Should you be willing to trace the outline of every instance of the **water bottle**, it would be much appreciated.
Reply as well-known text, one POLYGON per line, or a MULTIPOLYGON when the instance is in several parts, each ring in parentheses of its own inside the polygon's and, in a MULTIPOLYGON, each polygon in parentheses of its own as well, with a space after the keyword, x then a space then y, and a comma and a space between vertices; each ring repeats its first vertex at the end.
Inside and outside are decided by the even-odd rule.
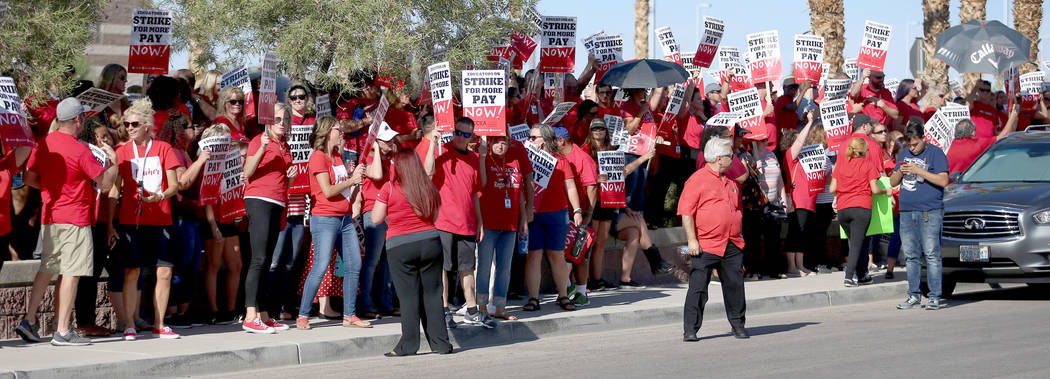
POLYGON ((519 237, 517 248, 517 253, 520 254, 524 255, 528 253, 528 234, 519 237))
POLYGON ((689 248, 687 245, 683 245, 678 248, 679 253, 683 256, 688 256, 689 254, 689 248))

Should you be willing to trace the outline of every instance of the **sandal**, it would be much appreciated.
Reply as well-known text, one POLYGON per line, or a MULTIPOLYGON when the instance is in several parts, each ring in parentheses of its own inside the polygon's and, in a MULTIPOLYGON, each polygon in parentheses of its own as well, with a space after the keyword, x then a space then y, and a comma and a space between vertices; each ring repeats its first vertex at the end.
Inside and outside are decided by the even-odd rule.
POLYGON ((296 320, 296 328, 300 330, 308 330, 312 329, 310 325, 309 324, 309 319, 306 317, 299 316, 296 320))
POLYGON ((362 320, 356 316, 352 316, 350 317, 344 317, 342 322, 342 326, 346 327, 373 328, 370 322, 362 320))
POLYGON ((537 311, 541 309, 540 304, 538 299, 536 298, 529 298, 528 302, 521 308, 525 311, 537 311))
POLYGON ((556 299, 557 304, 564 310, 569 311, 575 311, 577 306, 571 302, 567 296, 563 296, 556 299))
POLYGON ((505 320, 508 321, 517 321, 518 319, 517 317, 511 314, 501 313, 503 314, 494 314, 493 313, 492 318, 505 320))

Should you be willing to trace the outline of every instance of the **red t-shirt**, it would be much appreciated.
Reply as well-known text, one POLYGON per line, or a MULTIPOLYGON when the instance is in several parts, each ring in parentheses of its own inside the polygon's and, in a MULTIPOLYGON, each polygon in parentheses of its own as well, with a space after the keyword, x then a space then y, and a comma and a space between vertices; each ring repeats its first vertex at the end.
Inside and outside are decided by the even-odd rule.
POLYGON ((28 161, 27 169, 39 175, 42 204, 41 224, 71 224, 79 226, 89 226, 93 224, 92 215, 92 205, 95 192, 92 181, 104 172, 103 166, 96 160, 88 147, 69 134, 60 131, 56 131, 45 136, 34 149, 28 161))
POLYGON ((856 132, 843 140, 837 151, 838 157, 845 157, 849 145, 849 141, 855 138, 861 138, 865 140, 867 144, 867 152, 865 158, 871 166, 877 169, 881 168, 883 165, 883 151, 880 145, 873 139, 862 133, 856 132))
MULTIPOLYGON (((559 211, 567 208, 570 204, 567 199, 567 190, 564 181, 575 178, 566 157, 556 156, 557 162, 546 189, 535 195, 535 213, 542 213, 559 211)), ((579 188, 576 193, 580 193, 579 188)))
POLYGON ((687 146, 693 149, 701 150, 704 148, 700 144, 703 131, 706 126, 698 120, 697 120, 695 116, 690 116, 686 118, 687 120, 687 125, 683 136, 683 140, 687 146))
POLYGON ((573 145, 571 151, 566 158, 573 173, 574 179, 574 183, 577 189, 578 196, 582 210, 586 211, 590 210, 590 201, 586 190, 586 186, 595 186, 598 184, 597 180, 598 170, 596 162, 590 156, 577 146, 573 145))
POLYGON ((400 184, 392 180, 387 182, 378 190, 375 201, 387 205, 387 227, 386 237, 388 240, 394 237, 427 230, 434 229, 434 223, 429 220, 425 220, 416 215, 410 204, 402 191, 400 184))
MULTIPOLYGON (((865 99, 871 97, 879 97, 888 107, 897 108, 895 100, 893 96, 886 87, 877 91, 873 90, 869 84, 862 86, 858 96, 851 99, 856 103, 861 103, 865 99)), ((862 112, 884 125, 891 126, 889 115, 887 114, 872 101, 863 105, 862 112)))
MULTIPOLYGON (((902 100, 897 102, 896 102, 898 113, 899 111, 899 116, 902 120, 902 125, 906 125, 910 117, 918 117, 923 118, 924 116, 923 112, 920 111, 918 104, 914 103, 908 103, 902 100)), ((892 128, 891 124, 887 126, 892 128)))
MULTIPOLYGON (((378 104, 378 100, 355 97, 338 104, 335 110, 335 115, 338 120, 349 120, 353 119, 355 110, 359 107, 366 113, 363 117, 368 117, 367 113, 372 111, 374 107, 378 104)), ((344 148, 364 154, 367 149, 364 145, 367 141, 368 133, 368 124, 359 130, 347 133, 344 144, 344 148)))
POLYGON ((930 107, 932 108, 927 108, 923 111, 922 116, 924 123, 929 121, 933 116, 936 113, 937 109, 930 107))
MULTIPOLYGON (((286 142, 272 140, 265 146, 265 150, 257 168, 247 180, 244 194, 245 198, 254 197, 272 200, 285 204, 287 200, 288 184, 287 171, 292 161, 290 150, 286 142)), ((247 157, 253 156, 261 147, 261 135, 256 137, 248 144, 247 157)))
POLYGON ((959 172, 963 171, 985 151, 996 142, 996 138, 960 138, 952 141, 949 151, 946 155, 949 163, 949 173, 959 172))
POLYGON ((866 159, 849 159, 844 155, 840 155, 831 176, 836 180, 837 190, 837 206, 839 210, 855 207, 871 210, 872 204, 872 195, 869 182, 876 179, 880 176, 877 168, 866 159))
POLYGON ((462 153, 457 151, 450 142, 444 146, 446 150, 435 162, 435 168, 432 181, 439 191, 442 202, 441 210, 435 223, 435 227, 439 230, 460 235, 476 235, 478 223, 474 200, 481 191, 480 170, 479 156, 473 152, 462 153))
POLYGON ((785 96, 780 96, 775 100, 774 105, 775 110, 773 114, 775 115, 777 127, 780 129, 796 129, 798 122, 798 114, 794 111, 788 110, 787 107, 789 104, 793 104, 793 100, 789 97, 785 96))
MULTIPOLYGON (((400 135, 409 135, 418 128, 416 120, 414 116, 411 112, 390 107, 387 112, 384 119, 392 129, 400 135)), ((414 140, 410 140, 402 143, 402 147, 409 148, 413 148, 419 142, 414 140)))
POLYGON ((791 175, 791 194, 794 207, 798 209, 803 209, 815 212, 816 198, 816 194, 811 194, 810 191, 808 178, 797 156, 795 159, 790 159, 788 163, 791 175))
POLYGON ((993 106, 987 105, 979 101, 974 101, 970 109, 971 118, 976 128, 975 138, 992 138, 996 136, 996 131, 1002 128, 1007 120, 1007 115, 999 111, 993 106))
POLYGON ((300 116, 296 116, 293 114, 291 125, 313 125, 316 120, 316 115, 300 116))
POLYGON ((161 193, 167 189, 167 181, 166 172, 181 166, 173 148, 166 142, 153 139, 145 145, 138 146, 132 141, 123 144, 116 151, 118 163, 118 170, 122 182, 121 191, 121 200, 117 215, 122 225, 154 225, 165 226, 172 225, 171 198, 155 203, 140 201, 145 194, 140 195, 139 182, 143 184, 143 189, 151 194, 161 193), (136 149, 138 154, 136 159, 136 149))
POLYGON ((708 166, 694 172, 685 183, 678 205, 677 214, 681 216, 690 216, 694 219, 697 238, 701 251, 723 257, 729 241, 742 250, 745 245, 742 235, 742 215, 739 188, 733 180, 715 171, 708 166))
POLYGON ((349 175, 340 156, 331 156, 315 149, 311 154, 308 164, 308 171, 311 194, 311 214, 322 216, 343 216, 350 212, 350 203, 341 193, 330 198, 325 196, 319 184, 317 177, 318 173, 327 173, 329 177, 329 184, 333 185, 348 179, 349 175))
MULTIPOLYGON (((56 117, 57 109, 60 99, 49 96, 47 100, 40 103, 36 106, 28 107, 28 121, 33 132, 34 138, 39 141, 47 135, 51 124, 56 117)), ((34 96, 25 100, 25 104, 32 104, 34 100, 34 96)))
POLYGON ((11 198, 12 198, 11 179, 12 175, 18 171, 18 169, 15 164, 15 156, 13 148, 6 153, 0 161, 0 206, 0 223, 0 236, 8 234, 12 229, 10 210, 11 198))
MULTIPOLYGON (((539 115, 540 108, 536 107, 535 101, 533 96, 529 96, 521 99, 518 103, 514 105, 515 110, 514 117, 509 124, 516 125, 524 123, 531 125, 541 122, 539 115)), ((541 107, 544 115, 548 115, 552 112, 554 108, 550 101, 544 98, 539 101, 541 107)))
MULTIPOLYGON (((418 144, 413 148, 422 163, 425 161, 427 151, 431 143, 429 138, 424 137, 419 140, 418 144)), ((442 150, 440 146, 436 146, 433 152, 435 159, 442 154, 441 150, 442 150)))
POLYGON ((532 173, 532 165, 523 149, 512 145, 506 154, 502 157, 497 157, 491 154, 486 157, 487 182, 481 192, 480 201, 482 216, 485 230, 504 230, 517 231, 520 210, 519 197, 523 190, 524 178, 532 173), (512 151, 519 151, 522 153, 512 154, 512 151))
MULTIPOLYGON (((631 101, 629 101, 624 103, 621 109, 620 115, 624 120, 625 124, 628 118, 637 118, 644 110, 638 105, 631 101)), ((655 120, 652 111, 646 113, 642 120, 642 124, 649 123, 655 124, 655 120)))
MULTIPOLYGON (((249 122, 245 121, 241 126, 234 126, 234 123, 224 115, 219 115, 212 124, 222 124, 228 126, 231 132, 231 140, 239 140, 245 142, 249 142, 252 137, 249 137, 249 134, 258 135, 258 131, 256 130, 251 133, 249 133, 249 122)), ((256 124, 255 128, 257 128, 256 124)))
MULTIPOLYGON (((380 163, 382 167, 383 178, 378 180, 372 179, 367 176, 363 178, 362 192, 361 192, 363 201, 361 213, 372 211, 378 192, 389 180, 395 176, 394 174, 390 159, 382 159, 380 163)), ((366 166, 372 164, 374 157, 370 154, 365 158, 364 163, 366 166)))

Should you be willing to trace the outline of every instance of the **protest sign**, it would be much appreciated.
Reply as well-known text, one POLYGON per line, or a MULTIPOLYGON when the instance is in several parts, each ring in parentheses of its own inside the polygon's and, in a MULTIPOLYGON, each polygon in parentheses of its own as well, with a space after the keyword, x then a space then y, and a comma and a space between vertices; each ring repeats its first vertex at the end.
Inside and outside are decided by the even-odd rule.
POLYGON ((874 71, 884 71, 884 68, 891 35, 892 27, 888 25, 866 20, 859 54, 856 63, 857 67, 870 69, 874 71))
POLYGON ((736 121, 741 127, 749 131, 748 139, 759 140, 766 138, 767 134, 765 124, 763 118, 762 99, 756 89, 752 87, 746 90, 734 92, 728 95, 729 111, 740 113, 740 118, 736 121))
POLYGON ((369 127, 368 136, 362 150, 368 151, 364 149, 370 149, 377 137, 380 128, 385 120, 385 116, 390 106, 386 96, 381 96, 378 105, 367 115, 372 118, 372 122, 369 127))
POLYGON ((84 143, 89 149, 96 160, 104 169, 109 167, 111 162, 108 158, 108 154, 101 148, 95 145, 81 140, 80 142, 84 143))
POLYGON ((693 55, 693 65, 700 67, 711 67, 724 32, 725 25, 723 20, 709 16, 704 16, 704 32, 700 40, 696 51, 693 55))
POLYGON ((663 54, 664 60, 675 62, 681 65, 682 63, 680 47, 676 41, 670 27, 665 26, 655 30, 663 54))
POLYGON ((224 170, 224 164, 226 155, 230 149, 230 136, 214 136, 202 139, 199 143, 199 149, 210 151, 210 156, 203 169, 199 196, 201 204, 214 204, 218 201, 224 170))
POLYGON ((88 118, 93 117, 103 111, 108 106, 124 97, 122 94, 117 94, 95 87, 93 87, 76 96, 82 105, 89 107, 90 111, 86 112, 85 117, 88 118))
POLYGON ((535 194, 538 194, 548 187, 549 183, 557 164, 557 159, 549 153, 543 150, 538 149, 532 143, 525 143, 527 154, 533 166, 533 181, 536 188, 535 194))
POLYGON ((440 132, 451 132, 454 126, 453 100, 451 75, 449 67, 449 62, 445 61, 428 66, 428 78, 434 113, 435 128, 440 132))
POLYGON ((595 39, 595 51, 594 55, 598 62, 598 66, 595 70, 594 82, 599 83, 604 74, 614 65, 623 61, 623 38, 618 34, 614 35, 603 35, 595 39))
POLYGON ((474 122, 474 133, 483 136, 506 136, 505 108, 506 100, 506 77, 503 71, 497 70, 464 70, 462 74, 462 85, 463 115, 471 118, 474 122))
POLYGON ((606 176, 605 182, 601 183, 600 191, 600 200, 602 208, 626 208, 625 183, 624 171, 625 159, 623 151, 597 151, 599 174, 606 176))
POLYGON ((599 31, 583 39, 583 44, 588 53, 593 54, 595 53, 595 39, 605 34, 605 31, 599 31))
POLYGON ((796 83, 802 83, 806 81, 813 83, 819 82, 821 77, 824 55, 824 41, 823 37, 812 35, 795 35, 794 40, 794 48, 793 74, 796 83))
POLYGON ((514 140, 520 142, 524 144, 528 138, 530 134, 530 126, 527 124, 520 124, 518 125, 514 125, 509 127, 510 137, 514 140))
POLYGON ((544 97, 552 100, 558 102, 564 98, 563 91, 564 90, 563 86, 559 86, 561 76, 556 73, 547 73, 543 73, 544 85, 544 97))
MULTIPOLYGON (((708 126, 721 126, 726 127, 732 129, 737 122, 742 118, 742 113, 738 112, 720 112, 709 118, 706 124, 708 126)), ((704 147, 699 147, 702 149, 704 147)))
POLYGON ((529 60, 537 45, 536 41, 523 33, 515 31, 511 35, 511 48, 514 49, 518 56, 523 61, 529 60))
POLYGON ((779 36, 777 30, 771 30, 762 32, 749 34, 747 36, 749 66, 751 79, 754 83, 780 81, 782 73, 779 40, 779 36))
POLYGON ((824 94, 824 100, 839 99, 845 99, 845 98, 851 85, 851 79, 828 79, 825 81, 824 94))
POLYGON ((891 94, 895 96, 898 90, 901 80, 894 78, 886 78, 884 82, 884 88, 890 91, 891 94))
POLYGON ((1023 110, 1033 110, 1037 108, 1044 80, 1044 73, 1037 71, 1025 74, 1019 76, 1020 91, 1023 110))
POLYGON ((924 126, 925 134, 925 140, 929 143, 942 149, 947 154, 954 139, 955 127, 959 122, 970 118, 969 108, 952 102, 948 102, 936 112, 924 126))
POLYGON ((1007 105, 1006 109, 1012 109, 1016 102, 1015 99, 1020 93, 1020 73, 1018 65, 1005 70, 1002 72, 1003 77, 1004 89, 1007 96, 1007 105))
POLYGON ((250 118, 254 117, 256 108, 249 75, 246 67, 243 65, 235 69, 227 72, 222 75, 220 79, 220 88, 223 89, 233 86, 240 87, 244 95, 244 103, 245 117, 250 118))
POLYGON ((955 97, 965 97, 966 95, 961 83, 958 79, 949 79, 949 85, 951 88, 951 90, 955 97))
POLYGON ((820 107, 820 115, 824 126, 828 148, 831 151, 837 151, 840 145, 852 133, 849 117, 847 110, 846 99, 842 98, 837 98, 824 101, 820 107))
POLYGON ((541 123, 553 126, 558 124, 561 119, 577 104, 573 102, 563 102, 556 105, 553 110, 541 123))
POLYGON ((241 178, 243 170, 243 163, 239 151, 235 150, 231 150, 225 156, 223 160, 223 166, 219 209, 220 223, 231 223, 237 218, 245 215, 245 210, 243 200, 244 188, 244 184, 241 178))
POLYGON ((608 134, 610 138, 610 144, 613 146, 624 146, 628 139, 623 118, 619 116, 607 114, 603 116, 603 119, 606 124, 608 134))
POLYGON ((307 174, 310 156, 313 151, 310 141, 310 135, 312 134, 314 125, 292 125, 288 137, 288 142, 290 153, 292 157, 292 164, 296 169, 297 174, 288 190, 289 193, 310 193, 310 187, 309 174, 307 174))
POLYGON ((132 11, 130 43, 127 72, 148 74, 163 75, 168 73, 170 53, 170 47, 172 32, 172 11, 159 9, 136 9, 132 11))
POLYGON ((277 55, 272 52, 267 52, 264 56, 259 85, 259 109, 257 113, 258 124, 263 125, 271 125, 274 121, 274 106, 277 102, 276 85, 277 55))
POLYGON ((739 51, 736 47, 728 46, 721 46, 718 51, 718 55, 721 68, 720 75, 720 82, 725 82, 730 74, 734 77, 729 82, 730 91, 734 91, 745 90, 753 87, 751 78, 744 66, 740 62, 740 56, 739 51))
POLYGON ((541 46, 539 68, 540 72, 570 73, 574 72, 576 36, 576 17, 550 16, 543 16, 541 28, 541 46))
MULTIPOLYGON (((824 147, 821 144, 805 145, 800 151, 798 155, 798 160, 806 176, 806 183, 810 194, 816 194, 824 192, 826 179, 825 176, 826 169, 825 165, 826 161, 826 155, 824 147)), ((803 183, 794 182, 796 186, 803 183)))
POLYGON ((695 52, 682 52, 681 57, 682 55, 682 65, 691 75, 695 75, 697 73, 701 71, 701 67, 695 65, 693 56, 695 55, 695 52))
POLYGON ((316 114, 318 118, 326 116, 332 116, 331 108, 331 104, 329 94, 323 93, 318 95, 315 99, 316 107, 316 114))
POLYGON ((843 72, 847 75, 851 82, 855 82, 860 80, 860 71, 857 65, 857 60, 854 58, 845 58, 843 65, 843 72))
MULTIPOLYGON (((643 122, 638 130, 633 134, 629 134, 625 136, 625 143, 620 146, 620 151, 630 154, 637 155, 644 155, 655 147, 655 141, 658 131, 658 124, 643 122)), ((624 134, 628 133, 625 127, 624 134)))
POLYGON ((627 89, 623 89, 614 87, 615 93, 613 97, 613 101, 616 108, 622 108, 623 104, 628 100, 628 93, 627 89))
POLYGON ((659 125, 657 135, 670 144, 661 144, 657 146, 657 152, 661 154, 677 158, 681 152, 678 139, 677 126, 677 117, 681 110, 681 106, 683 102, 686 90, 686 83, 678 83, 673 86, 669 95, 667 104, 659 125))
POLYGON ((34 144, 26 118, 21 109, 22 104, 14 80, 10 77, 0 77, 0 141, 5 149, 11 149, 24 146, 32 147, 34 144))

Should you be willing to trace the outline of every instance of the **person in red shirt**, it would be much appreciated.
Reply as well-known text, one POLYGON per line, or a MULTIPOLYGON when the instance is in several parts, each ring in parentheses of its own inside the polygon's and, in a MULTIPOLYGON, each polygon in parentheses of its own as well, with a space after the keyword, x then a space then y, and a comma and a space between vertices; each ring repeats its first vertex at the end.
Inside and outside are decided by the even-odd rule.
POLYGON ((869 143, 862 137, 853 137, 849 141, 843 154, 839 155, 830 181, 829 192, 836 195, 836 204, 839 222, 848 237, 849 252, 845 271, 845 284, 849 287, 871 283, 872 279, 868 274, 868 256, 862 253, 865 236, 871 218, 872 194, 889 194, 876 183, 881 175, 878 167, 870 162, 869 143), (858 279, 853 279, 855 273, 858 279))
POLYGON ((816 210, 816 194, 809 186, 808 178, 799 158, 803 146, 820 143, 816 140, 823 136, 823 130, 819 125, 814 128, 814 122, 817 117, 816 109, 807 114, 807 123, 796 135, 785 134, 785 139, 782 143, 790 144, 784 156, 788 164, 792 203, 795 210, 789 214, 789 232, 785 247, 790 275, 804 276, 815 275, 816 272, 808 270, 804 264, 804 254, 815 250, 810 248, 814 240, 824 241, 823 236, 817 235, 815 218, 816 210))
POLYGON ((919 86, 922 82, 912 79, 904 79, 900 81, 895 98, 899 115, 894 119, 894 123, 891 125, 894 130, 902 130, 911 117, 923 117, 923 113, 918 103, 919 99, 919 86))
POLYGON ((862 106, 862 112, 876 121, 884 125, 892 125, 893 122, 899 115, 894 97, 883 85, 885 74, 880 71, 875 71, 865 68, 862 73, 862 77, 858 81, 854 82, 849 91, 849 98, 858 105, 862 106), (865 79, 868 79, 868 84, 864 85, 865 79))
POLYGON ((784 94, 778 97, 774 103, 774 111, 777 128, 781 130, 788 129, 795 130, 799 124, 799 116, 797 112, 799 104, 802 100, 802 95, 812 85, 810 81, 805 81, 801 89, 799 84, 793 82, 788 84, 784 85, 784 94))
POLYGON ((220 115, 214 120, 214 124, 221 124, 225 125, 230 129, 231 135, 231 139, 240 140, 246 142, 250 141, 248 134, 248 124, 245 118, 245 95, 240 88, 235 86, 223 89, 219 96, 218 112, 220 115))
MULTIPOLYGON (((7 247, 11 241, 12 235, 12 222, 11 207, 8 205, 12 203, 12 177, 23 170, 24 165, 33 149, 31 146, 24 146, 13 148, 6 146, 3 152, 0 156, 0 247, 7 247)), ((3 262, 10 258, 10 254, 0 253, 0 270, 2 270, 3 262)))
POLYGON ((602 85, 600 84, 596 86, 595 92, 599 113, 597 117, 601 118, 608 114, 619 116, 619 111, 612 99, 614 91, 610 85, 602 85))
POLYGON ((883 167, 882 150, 881 145, 869 136, 874 131, 877 121, 872 119, 863 113, 857 113, 852 120, 853 128, 853 133, 840 144, 836 154, 840 157, 844 156, 849 147, 848 141, 853 138, 860 138, 866 141, 867 152, 864 156, 871 166, 877 169, 883 167))
POLYGON ((392 129, 398 133, 397 141, 402 147, 410 149, 414 147, 418 144, 422 134, 418 127, 415 116, 411 110, 411 100, 408 94, 402 91, 391 89, 385 95, 390 105, 384 119, 392 129))
MULTIPOLYGON (((633 136, 644 130, 654 130, 657 125, 644 89, 627 89, 629 98, 621 108, 621 116, 624 122, 624 127, 628 135, 633 136)), ((646 180, 648 176, 648 169, 644 165, 625 178, 625 188, 628 207, 640 213, 645 211, 645 200, 646 180)), ((625 164, 629 164, 641 156, 633 154, 625 154, 625 164)))
POLYGON ((56 107, 57 130, 42 139, 29 156, 24 178, 26 185, 40 189, 43 205, 40 216, 42 248, 40 268, 34 279, 25 319, 16 328, 16 332, 28 342, 42 342, 37 330, 37 310, 54 275, 60 275, 60 283, 55 301, 57 324, 52 345, 86 345, 92 342, 70 330, 73 305, 79 277, 93 275, 92 219, 93 185, 108 193, 116 177, 116 154, 111 148, 101 147, 107 156, 107 168, 97 160, 87 146, 76 140, 83 127, 85 107, 75 98, 65 98, 56 107))
POLYGON ((599 105, 595 102, 591 100, 585 100, 576 107, 576 112, 565 117, 561 122, 569 132, 573 143, 579 145, 583 144, 590 133, 590 125, 593 120, 602 118, 599 105))
POLYGON ((1016 103, 1011 111, 1006 125, 996 137, 992 138, 978 138, 976 135, 976 127, 971 119, 961 120, 956 124, 954 138, 950 145, 950 149, 946 155, 949 163, 949 174, 966 170, 981 154, 997 141, 1003 139, 1015 130, 1017 126, 1019 117, 1019 105, 1016 103))
POLYGON ((555 157, 557 161, 551 172, 546 188, 536 195, 534 219, 529 223, 528 251, 526 266, 526 280, 530 298, 522 310, 529 311, 540 310, 539 293, 542 257, 546 256, 550 264, 555 287, 558 295, 556 301, 559 306, 568 311, 575 310, 575 306, 567 296, 568 268, 564 260, 564 251, 570 216, 567 207, 571 206, 574 210, 571 214, 572 220, 577 226, 583 225, 583 217, 580 199, 575 185, 573 173, 566 159, 559 154, 554 130, 550 126, 543 124, 535 124, 530 131, 529 141, 534 149, 544 151, 555 157))
POLYGON ((682 218, 683 228, 686 234, 691 267, 683 317, 684 332, 683 340, 687 342, 698 341, 697 334, 702 325, 704 308, 708 298, 707 290, 712 270, 718 269, 727 314, 735 338, 749 338, 744 325, 745 313, 744 281, 742 274, 744 241, 742 237, 742 218, 740 193, 736 184, 724 175, 732 161, 733 152, 730 140, 711 138, 704 147, 705 166, 693 173, 687 182, 680 198, 677 212, 682 218))
MULTIPOLYGON (((359 286, 360 290, 359 303, 356 307, 361 318, 370 319, 381 317, 383 313, 394 315, 392 300, 393 295, 389 289, 391 284, 390 273, 384 247, 387 236, 388 226, 386 222, 372 223, 371 215, 379 190, 395 175, 391 160, 398 147, 394 141, 398 133, 382 122, 376 140, 362 159, 362 163, 365 167, 363 183, 360 195, 360 212, 363 216, 364 243, 365 253, 363 260, 359 286), (372 297, 372 293, 378 291, 378 296, 372 297)), ((341 126, 346 124, 341 121, 341 126)))
POLYGON ((451 353, 453 349, 448 337, 448 331, 441 316, 443 312, 441 300, 442 252, 441 239, 433 221, 438 217, 441 198, 437 189, 428 177, 417 155, 410 150, 403 150, 394 154, 393 164, 394 172, 393 179, 385 182, 378 192, 369 218, 372 224, 379 225, 387 223, 386 243, 394 286, 401 302, 401 338, 393 350, 385 355, 390 357, 416 354, 420 345, 419 330, 421 323, 432 351, 442 354, 451 353))
MULTIPOLYGON (((579 190, 578 195, 584 218, 583 225, 589 225, 595 209, 595 205, 598 200, 598 189, 597 184, 598 166, 590 156, 571 141, 567 130, 563 127, 554 127, 559 153, 566 158, 573 173, 575 187, 579 190)), ((576 294, 570 294, 572 302, 578 306, 589 304, 586 292, 586 287, 589 277, 589 261, 586 256, 588 252, 582 252, 585 256, 580 263, 573 264, 576 283, 576 294)))
MULTIPOLYGON (((133 320, 138 307, 139 293, 137 279, 142 268, 156 268, 157 283, 154 289, 154 326, 152 332, 154 336, 165 339, 177 339, 181 337, 163 322, 170 294, 173 265, 179 257, 171 248, 172 220, 171 198, 177 194, 178 188, 176 169, 181 166, 173 148, 169 143, 153 138, 155 127, 151 124, 154 119, 150 100, 138 100, 124 114, 123 126, 131 139, 117 150, 118 170, 121 180, 116 182, 110 193, 110 198, 119 199, 119 210, 116 201, 110 203, 110 216, 119 218, 119 226, 110 221, 109 234, 111 241, 118 236, 125 246, 124 290, 125 320, 133 320)), ((124 339, 128 341, 136 340, 137 335, 134 326, 124 330, 124 339)))
POLYGON ((313 125, 316 120, 316 108, 310 106, 314 100, 309 89, 306 84, 301 83, 297 83, 289 86, 287 97, 292 110, 292 118, 291 125, 313 125))
POLYGON ((310 230, 314 246, 314 260, 304 285, 296 325, 297 329, 311 329, 309 322, 309 311, 332 258, 333 249, 338 251, 342 259, 344 275, 343 282, 343 326, 370 328, 371 324, 355 315, 356 298, 361 261, 360 245, 349 202, 361 181, 364 166, 359 166, 348 172, 342 160, 343 134, 334 117, 324 116, 317 123, 311 139, 314 150, 311 154, 308 172, 310 179, 311 203, 310 230))
POLYGON ((991 89, 991 85, 988 81, 980 80, 974 86, 966 98, 966 102, 970 104, 970 112, 971 118, 976 128, 975 138, 994 138, 997 130, 1003 127, 1007 119, 1007 115, 996 108, 996 97, 991 89))
POLYGON ((344 160, 357 160, 355 156, 366 154, 371 147, 363 146, 367 141, 368 133, 368 127, 374 122, 369 114, 378 104, 381 93, 380 89, 375 83, 375 74, 361 74, 352 79, 361 84, 361 89, 355 96, 339 101, 334 109, 336 117, 340 122, 340 127, 345 133, 345 155, 349 154, 350 159, 344 158, 344 160))
POLYGON ((264 274, 268 269, 276 243, 277 236, 283 227, 288 187, 298 172, 291 164, 292 159, 286 137, 291 121, 292 114, 290 106, 285 103, 276 103, 274 109, 274 124, 267 126, 266 131, 254 138, 248 147, 243 176, 247 179, 244 191, 244 201, 251 243, 251 258, 245 280, 245 297, 246 315, 241 328, 250 333, 271 334, 278 330, 285 330, 289 327, 270 318, 268 310, 273 309, 271 303, 277 299, 264 274))
POLYGON ((524 123, 533 125, 538 123, 554 110, 554 106, 550 100, 543 96, 542 77, 537 73, 532 75, 526 74, 526 89, 524 94, 521 99, 513 106, 515 110, 512 114, 516 117, 510 120, 509 124, 516 125, 524 123))

